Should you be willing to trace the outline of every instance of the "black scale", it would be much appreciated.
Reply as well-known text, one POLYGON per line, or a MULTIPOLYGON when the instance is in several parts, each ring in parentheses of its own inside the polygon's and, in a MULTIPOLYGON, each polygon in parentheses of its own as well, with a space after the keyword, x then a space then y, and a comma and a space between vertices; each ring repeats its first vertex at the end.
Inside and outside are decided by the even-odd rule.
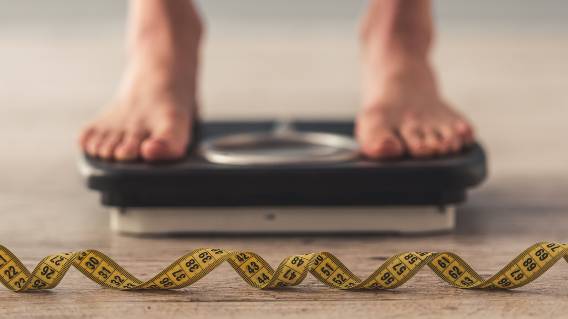
MULTIPOLYGON (((81 166, 89 188, 101 192, 103 204, 111 209, 111 227, 118 232, 137 234, 205 233, 372 232, 398 232, 407 233, 452 230, 455 224, 455 207, 466 200, 466 190, 483 182, 486 175, 486 157, 481 145, 475 144, 454 155, 422 160, 405 158, 394 161, 372 161, 359 156, 326 162, 312 161, 284 163, 266 161, 255 164, 231 163, 213 163, 201 146, 218 138, 235 137, 244 134, 271 134, 278 126, 276 122, 264 121, 260 122, 245 121, 241 122, 209 122, 201 124, 196 131, 197 140, 206 142, 189 147, 187 157, 181 161, 156 164, 110 162, 84 157, 81 166)), ((349 121, 297 121, 292 123, 294 135, 327 133, 349 140, 353 135, 353 123, 349 121)), ((262 143, 252 144, 243 143, 242 147, 231 145, 218 152, 220 161, 232 152, 250 153, 272 148, 262 143)), ((301 143, 288 141, 280 150, 270 150, 284 156, 303 149, 301 143)), ((322 148, 315 151, 327 156, 333 152, 322 148)))

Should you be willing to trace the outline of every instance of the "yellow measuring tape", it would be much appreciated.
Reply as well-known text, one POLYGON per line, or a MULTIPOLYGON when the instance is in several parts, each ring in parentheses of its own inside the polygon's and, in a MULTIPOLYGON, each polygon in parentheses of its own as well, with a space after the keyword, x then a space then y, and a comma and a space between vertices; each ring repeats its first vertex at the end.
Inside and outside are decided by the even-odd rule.
POLYGON ((0 245, 0 282, 9 289, 18 292, 33 290, 50 289, 56 287, 72 265, 93 281, 102 286, 122 290, 177 289, 189 286, 205 276, 226 260, 234 269, 250 286, 261 289, 269 289, 297 285, 302 282, 309 272, 320 281, 330 287, 344 290, 369 289, 392 289, 402 285, 416 274, 418 270, 427 265, 440 277, 451 285, 458 288, 477 289, 493 288, 498 289, 510 289, 520 287, 536 279, 561 258, 568 262, 568 244, 541 242, 528 248, 496 274, 485 280, 461 258, 455 254, 448 252, 406 252, 391 257, 365 280, 361 280, 333 255, 327 252, 313 253, 287 257, 275 270, 261 257, 253 252, 216 249, 197 249, 183 256, 148 281, 139 280, 103 253, 95 250, 89 250, 51 255, 43 258, 33 271, 29 271, 13 253, 0 245))

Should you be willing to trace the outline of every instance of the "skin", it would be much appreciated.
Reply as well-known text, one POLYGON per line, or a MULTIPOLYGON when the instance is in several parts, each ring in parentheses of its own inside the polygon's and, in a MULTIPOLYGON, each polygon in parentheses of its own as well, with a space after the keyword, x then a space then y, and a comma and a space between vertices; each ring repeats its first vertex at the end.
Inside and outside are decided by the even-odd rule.
POLYGON ((397 158, 407 153, 414 157, 429 157, 457 152, 464 146, 474 141, 473 129, 466 119, 446 103, 440 95, 433 70, 429 61, 433 32, 431 13, 431 2, 426 0, 374 0, 371 4, 363 20, 361 31, 363 78, 362 84, 363 100, 362 109, 358 117, 356 134, 364 154, 372 158, 380 159, 397 158))
POLYGON ((96 118, 83 129, 79 139, 82 149, 90 155, 111 160, 128 161, 140 158, 149 161, 170 160, 182 157, 191 138, 190 134, 193 117, 197 116, 197 84, 199 52, 202 28, 198 13, 192 3, 186 0, 131 0, 130 5, 128 54, 129 58, 121 85, 113 102, 96 118))
MULTIPOLYGON (((187 146, 191 139, 191 125, 197 114, 197 86, 200 46, 203 30, 199 14, 191 0, 130 0, 129 59, 121 86, 114 99, 105 110, 82 130, 79 141, 82 149, 89 155, 109 160, 128 161, 139 159, 150 161, 174 160, 183 157, 187 146)), ((392 159, 408 154, 414 157, 432 157, 456 152, 474 141, 473 129, 467 120, 441 98, 429 57, 433 32, 430 0, 372 0, 363 18, 360 31, 362 58, 362 106, 357 118, 356 135, 364 155, 374 159, 392 159)))

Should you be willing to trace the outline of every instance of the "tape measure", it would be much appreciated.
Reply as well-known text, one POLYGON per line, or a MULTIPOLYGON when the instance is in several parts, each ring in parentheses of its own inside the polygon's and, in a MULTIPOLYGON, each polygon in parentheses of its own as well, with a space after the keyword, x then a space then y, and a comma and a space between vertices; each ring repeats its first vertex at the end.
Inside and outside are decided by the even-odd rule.
POLYGON ((139 280, 103 253, 95 250, 55 254, 44 257, 31 273, 13 253, 0 245, 0 280, 4 286, 13 291, 20 292, 34 290, 50 289, 56 287, 72 265, 87 277, 101 286, 121 290, 177 289, 189 286, 204 277, 222 263, 227 261, 249 286, 261 289, 271 289, 300 284, 309 273, 326 285, 332 288, 348 290, 373 289, 391 289, 399 287, 411 278, 426 264, 441 278, 454 287, 470 289, 511 289, 523 286, 536 279, 561 258, 568 262, 568 244, 541 242, 528 248, 496 274, 485 280, 460 257, 450 252, 408 252, 395 255, 390 258, 366 279, 362 280, 354 274, 337 258, 329 252, 312 253, 287 257, 275 270, 259 255, 248 251, 234 251, 219 249, 197 249, 183 256, 148 281, 139 280))

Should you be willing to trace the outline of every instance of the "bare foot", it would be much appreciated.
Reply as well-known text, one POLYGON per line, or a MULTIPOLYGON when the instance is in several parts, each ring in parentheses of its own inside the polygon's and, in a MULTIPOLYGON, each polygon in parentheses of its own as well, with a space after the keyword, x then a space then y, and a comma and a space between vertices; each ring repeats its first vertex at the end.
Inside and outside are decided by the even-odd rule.
POLYGON ((386 74, 380 82, 374 82, 367 87, 369 99, 367 104, 360 113, 357 122, 357 136, 361 145, 363 153, 367 156, 378 159, 397 158, 407 153, 414 157, 429 157, 443 155, 460 151, 464 145, 474 142, 473 131, 467 120, 439 97, 430 68, 427 64, 416 64, 412 62, 386 74))
POLYGON ((82 130, 80 137, 80 146, 89 155, 109 160, 129 161, 141 158, 148 161, 171 160, 183 157, 190 139, 191 125, 196 112, 196 89, 197 63, 201 30, 197 15, 187 0, 174 1, 149 0, 133 2, 130 57, 118 97, 102 113, 82 130))
POLYGON ((441 98, 433 72, 427 57, 429 49, 430 35, 426 33, 430 24, 424 17, 428 8, 421 7, 427 2, 405 2, 397 6, 395 2, 376 0, 371 8, 376 13, 370 12, 365 22, 362 39, 364 76, 363 83, 363 107, 358 117, 356 133, 364 155, 376 159, 396 158, 408 154, 414 157, 428 157, 444 155, 460 151, 465 145, 473 143, 474 139, 473 129, 467 120, 441 98), (390 15, 388 19, 380 15, 390 15), (424 23, 419 23, 423 17, 424 23))

